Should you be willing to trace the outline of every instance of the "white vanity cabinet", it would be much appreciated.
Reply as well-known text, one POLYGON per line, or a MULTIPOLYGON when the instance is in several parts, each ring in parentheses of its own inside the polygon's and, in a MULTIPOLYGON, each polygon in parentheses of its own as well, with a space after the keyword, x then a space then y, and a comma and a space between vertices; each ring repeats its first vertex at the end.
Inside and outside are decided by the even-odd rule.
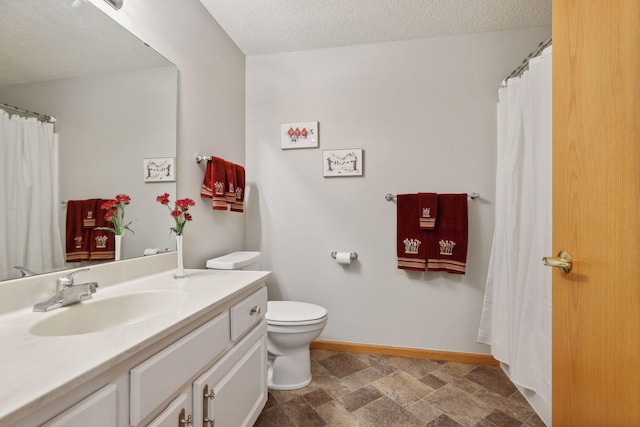
POLYGON ((115 384, 109 384, 76 404, 51 420, 45 423, 42 427, 117 427, 117 390, 115 384))
POLYGON ((262 320, 259 324, 228 353, 210 369, 200 376, 193 384, 194 408, 193 412, 194 426, 232 426, 237 427, 252 426, 255 422, 267 399, 267 374, 266 321, 262 320))
POLYGON ((130 372, 130 426, 172 427, 201 426, 226 426, 231 427, 252 426, 267 400, 267 352, 266 341, 267 327, 265 317, 267 300, 266 288, 262 287, 214 318, 135 367, 130 372), (162 408, 162 404, 175 394, 179 394, 161 413, 149 421, 148 417, 162 408))

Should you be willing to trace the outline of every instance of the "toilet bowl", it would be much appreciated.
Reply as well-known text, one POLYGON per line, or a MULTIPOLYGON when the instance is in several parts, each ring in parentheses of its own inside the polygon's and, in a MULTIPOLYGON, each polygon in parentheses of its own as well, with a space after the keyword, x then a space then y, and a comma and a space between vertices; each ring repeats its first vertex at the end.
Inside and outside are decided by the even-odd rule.
POLYGON ((325 308, 309 303, 289 301, 269 301, 266 316, 267 321, 268 374, 268 388, 279 390, 290 390, 304 387, 310 383, 312 378, 311 372, 309 344, 319 336, 326 325, 328 320, 327 312, 325 308))
MULTIPOLYGON (((326 325, 328 320, 327 310, 320 306, 304 302, 286 301, 269 301, 266 315, 267 325, 268 373, 268 388, 278 390, 291 390, 304 387, 312 381, 311 370, 309 344, 319 336, 326 325)), ((235 252, 224 256, 208 260, 206 264, 207 268, 229 270, 233 269, 252 270, 260 270, 260 252, 235 252)))

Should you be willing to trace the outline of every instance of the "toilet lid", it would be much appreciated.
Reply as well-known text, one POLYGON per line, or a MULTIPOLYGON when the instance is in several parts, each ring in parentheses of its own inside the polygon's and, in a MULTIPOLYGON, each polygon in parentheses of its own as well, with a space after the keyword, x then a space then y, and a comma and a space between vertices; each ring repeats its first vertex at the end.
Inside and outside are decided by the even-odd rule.
POLYGON ((285 322, 299 322, 320 319, 327 315, 327 310, 320 306, 308 303, 288 301, 268 301, 268 308, 265 316, 268 321, 285 322))

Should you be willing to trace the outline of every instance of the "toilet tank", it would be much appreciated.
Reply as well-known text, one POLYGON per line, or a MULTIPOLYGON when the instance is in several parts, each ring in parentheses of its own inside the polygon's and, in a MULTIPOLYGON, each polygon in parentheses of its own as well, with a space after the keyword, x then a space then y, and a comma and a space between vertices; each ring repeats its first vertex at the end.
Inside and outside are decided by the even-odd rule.
POLYGON ((261 252, 243 251, 239 251, 208 260, 205 266, 209 269, 228 270, 252 270, 256 271, 260 269, 261 252))

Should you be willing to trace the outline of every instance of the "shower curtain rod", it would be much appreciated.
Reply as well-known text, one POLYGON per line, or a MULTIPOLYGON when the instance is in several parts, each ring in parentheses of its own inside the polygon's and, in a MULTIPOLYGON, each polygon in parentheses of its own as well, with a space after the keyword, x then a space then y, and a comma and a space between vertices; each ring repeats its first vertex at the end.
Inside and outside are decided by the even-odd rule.
POLYGON ((507 80, 513 77, 517 77, 521 75, 524 71, 528 69, 529 61, 534 58, 540 55, 545 48, 552 44, 552 35, 550 35, 542 42, 538 46, 534 51, 530 53, 528 57, 523 61, 521 65, 516 68, 511 74, 504 79, 501 84, 504 88, 506 85, 507 80))
POLYGON ((45 115, 27 110, 17 107, 6 104, 0 103, 0 108, 10 109, 11 110, 34 117, 42 121, 52 123, 54 123, 58 120, 53 116, 45 115))

